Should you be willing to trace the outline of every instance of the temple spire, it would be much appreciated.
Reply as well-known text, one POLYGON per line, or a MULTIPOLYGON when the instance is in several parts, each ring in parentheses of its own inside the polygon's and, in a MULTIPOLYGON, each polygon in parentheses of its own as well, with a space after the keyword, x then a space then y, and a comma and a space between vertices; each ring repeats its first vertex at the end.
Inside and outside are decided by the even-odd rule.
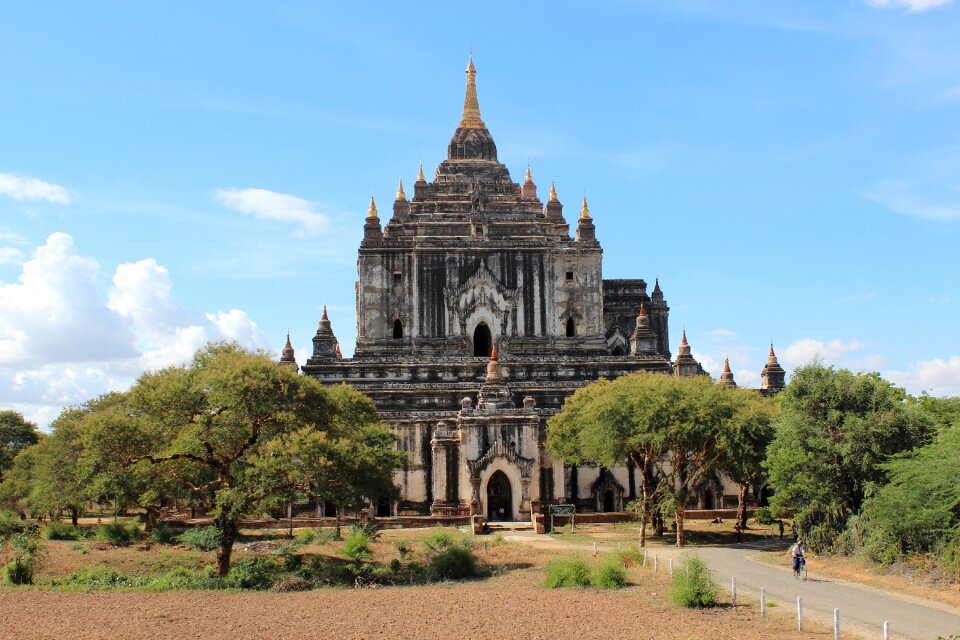
POLYGON ((555 184, 552 180, 548 201, 551 202, 559 202, 555 187, 555 184))
POLYGON ((532 176, 530 167, 529 162, 526 169, 525 179, 525 183, 532 183, 532 176))
POLYGON ((378 218, 378 213, 375 202, 374 198, 372 195, 370 202, 367 215, 368 219, 378 218))
POLYGON ((580 213, 580 219, 590 219, 591 217, 589 209, 587 203, 586 197, 584 195, 582 206, 580 213))
POLYGON ((484 128, 485 126, 481 118, 478 100, 476 84, 476 71, 473 63, 471 51, 468 65, 466 69, 467 78, 466 89, 462 119, 459 126, 463 128, 484 128))
POLYGON ((417 178, 417 182, 421 183, 426 182, 423 171, 422 166, 422 161, 419 166, 419 168, 417 178))
POLYGON ((399 184, 395 199, 396 201, 401 202, 406 202, 407 199, 404 191, 403 186, 402 178, 399 179, 399 184))

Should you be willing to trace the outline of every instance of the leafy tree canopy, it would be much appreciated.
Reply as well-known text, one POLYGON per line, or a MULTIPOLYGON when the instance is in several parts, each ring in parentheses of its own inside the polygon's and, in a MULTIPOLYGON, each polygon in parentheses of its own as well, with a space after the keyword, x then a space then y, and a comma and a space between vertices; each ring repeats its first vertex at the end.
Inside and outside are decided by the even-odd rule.
POLYGON ((26 420, 20 413, 10 410, 0 411, 0 478, 3 473, 12 466, 14 458, 22 450, 37 443, 40 437, 40 433, 36 425, 26 420))

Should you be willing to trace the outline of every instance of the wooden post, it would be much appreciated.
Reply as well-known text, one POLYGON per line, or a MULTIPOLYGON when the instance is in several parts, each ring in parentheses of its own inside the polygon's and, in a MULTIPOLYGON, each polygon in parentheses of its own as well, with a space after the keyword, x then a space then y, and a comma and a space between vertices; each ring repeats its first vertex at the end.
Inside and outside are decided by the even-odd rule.
POLYGON ((669 574, 672 579, 674 572, 674 563, 672 558, 670 558, 669 561, 669 574))
POLYGON ((734 575, 731 579, 731 594, 732 604, 735 609, 737 605, 736 579, 734 575))
POLYGON ((798 631, 803 632, 802 609, 802 596, 797 596, 797 617, 798 631))
POLYGON ((643 551, 643 557, 642 566, 645 568, 647 565, 647 557, 648 553, 646 548, 643 551))
POLYGON ((840 640, 840 613, 839 609, 835 608, 834 611, 834 640, 840 640))
POLYGON ((760 588, 760 614, 762 619, 765 619, 766 615, 766 599, 765 588, 760 588))
POLYGON ((883 624, 883 640, 890 640, 890 627, 889 622, 885 621, 883 624))
POLYGON ((659 564, 658 559, 658 554, 654 554, 654 570, 656 574, 658 571, 659 564))
POLYGON ((596 555, 597 555, 598 551, 597 544, 595 541, 593 544, 593 554, 596 555))

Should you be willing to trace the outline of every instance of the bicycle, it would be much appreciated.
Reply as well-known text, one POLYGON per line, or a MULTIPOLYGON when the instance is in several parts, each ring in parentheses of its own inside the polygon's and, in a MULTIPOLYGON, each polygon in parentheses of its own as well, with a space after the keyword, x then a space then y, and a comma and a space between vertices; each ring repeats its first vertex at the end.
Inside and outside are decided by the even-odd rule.
POLYGON ((793 571, 793 577, 802 581, 807 581, 807 575, 806 560, 802 556, 798 558, 798 565, 793 571))

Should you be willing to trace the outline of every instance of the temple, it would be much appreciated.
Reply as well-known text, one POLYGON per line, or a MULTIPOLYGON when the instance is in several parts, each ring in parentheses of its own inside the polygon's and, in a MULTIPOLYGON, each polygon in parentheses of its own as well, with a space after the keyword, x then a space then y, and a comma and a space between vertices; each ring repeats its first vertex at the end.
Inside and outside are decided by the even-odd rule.
MULTIPOLYGON (((447 148, 447 156, 428 182, 421 166, 409 200, 401 179, 389 218, 385 223, 371 197, 359 251, 356 290, 357 342, 352 359, 343 358, 325 309, 302 372, 326 384, 347 383, 370 397, 408 455, 408 465, 397 477, 402 499, 374 506, 377 516, 481 514, 491 520, 527 520, 546 503, 575 503, 579 511, 619 511, 638 494, 638 479, 632 464, 611 468, 569 466, 551 458, 545 447, 546 422, 575 390, 594 381, 642 371, 682 376, 706 374, 683 336, 675 362, 669 347, 669 307, 657 280, 651 292, 645 279, 603 280, 602 251, 586 197, 582 202, 572 235, 555 185, 551 184, 546 204, 540 200, 529 165, 522 183, 514 182, 507 167, 498 160, 496 145, 480 114, 474 63, 470 57, 462 117, 447 148)), ((765 393, 777 393, 785 379, 771 348, 771 360, 764 369, 765 393)), ((728 497, 725 487, 706 488, 700 506, 717 506, 728 497)), ((281 359, 283 365, 297 366, 288 340, 281 359)))

